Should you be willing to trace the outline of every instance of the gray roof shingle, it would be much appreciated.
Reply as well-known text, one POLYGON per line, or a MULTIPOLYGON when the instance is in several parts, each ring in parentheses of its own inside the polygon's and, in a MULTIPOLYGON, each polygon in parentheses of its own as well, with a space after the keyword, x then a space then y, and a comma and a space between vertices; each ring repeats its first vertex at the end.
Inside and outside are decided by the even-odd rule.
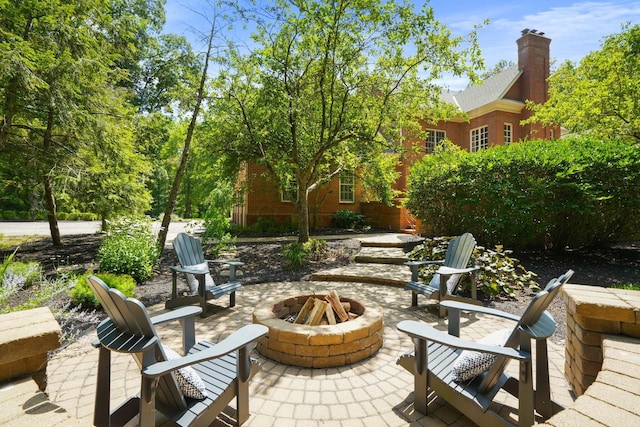
POLYGON ((503 98, 506 93, 517 80, 522 73, 515 64, 514 65, 499 73, 491 76, 482 83, 478 85, 472 85, 462 91, 452 93, 452 92, 443 91, 443 99, 447 102, 457 105, 460 110, 467 112, 503 98))

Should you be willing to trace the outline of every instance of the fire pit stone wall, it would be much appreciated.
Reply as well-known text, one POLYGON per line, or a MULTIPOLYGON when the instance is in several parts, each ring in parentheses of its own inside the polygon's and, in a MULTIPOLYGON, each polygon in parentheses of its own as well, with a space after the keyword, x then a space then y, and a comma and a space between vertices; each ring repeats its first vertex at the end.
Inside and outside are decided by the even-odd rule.
POLYGON ((257 351, 269 358, 285 364, 310 368, 322 368, 344 366, 367 358, 374 354, 383 346, 383 311, 379 305, 371 302, 364 303, 354 299, 342 297, 341 301, 351 303, 351 312, 360 315, 356 319, 334 325, 324 325, 314 326, 290 323, 281 319, 288 314, 298 312, 309 297, 324 298, 324 295, 304 295, 291 297, 275 303, 265 302, 257 306, 253 314, 253 322, 267 326, 270 332, 257 343, 257 351))

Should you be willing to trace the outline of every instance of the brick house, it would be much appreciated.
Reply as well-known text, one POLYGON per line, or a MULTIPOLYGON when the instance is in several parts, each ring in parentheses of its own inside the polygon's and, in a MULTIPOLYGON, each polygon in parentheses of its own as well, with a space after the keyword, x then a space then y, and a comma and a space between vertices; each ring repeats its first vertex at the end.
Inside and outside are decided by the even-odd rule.
MULTIPOLYGON (((535 30, 524 29, 518 41, 518 64, 488 78, 483 83, 458 92, 443 91, 443 100, 457 106, 460 111, 466 113, 468 119, 458 118, 435 125, 424 124, 423 129, 429 132, 420 153, 405 156, 398 168, 400 175, 394 187, 404 191, 410 166, 420 157, 431 152, 438 143, 447 138, 457 145, 472 152, 498 145, 529 139, 554 139, 560 137, 559 126, 520 125, 521 121, 529 117, 531 113, 524 108, 526 99, 542 104, 548 100, 547 81, 550 71, 550 39, 535 30)), ((347 209, 364 214, 375 228, 394 230, 414 229, 416 225, 409 212, 400 206, 400 199, 391 207, 378 203, 366 201, 353 173, 344 173, 310 195, 309 202, 311 227, 330 227, 333 214, 338 210, 347 209)), ((264 178, 266 169, 250 162, 241 173, 240 180, 245 191, 242 201, 234 207, 232 219, 235 223, 247 226, 256 223, 260 217, 269 219, 276 223, 297 222, 297 208, 293 201, 297 196, 281 189, 273 182, 264 178)), ((407 145, 416 144, 416 141, 407 141, 407 145)))

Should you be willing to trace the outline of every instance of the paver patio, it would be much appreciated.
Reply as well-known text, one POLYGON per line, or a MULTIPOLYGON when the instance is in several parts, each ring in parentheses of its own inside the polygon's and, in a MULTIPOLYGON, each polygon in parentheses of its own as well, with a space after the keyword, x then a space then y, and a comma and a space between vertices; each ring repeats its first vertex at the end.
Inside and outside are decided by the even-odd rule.
MULTIPOLYGON (((237 298, 237 305, 232 308, 218 308, 216 313, 205 319, 196 319, 196 339, 217 342, 241 326, 252 322, 252 313, 255 306, 265 300, 277 300, 300 293, 325 293, 335 288, 341 295, 378 302, 384 309, 384 345, 376 355, 366 360, 339 368, 309 369, 279 364, 254 352, 263 369, 252 381, 250 387, 250 417, 246 426, 369 426, 473 426, 474 423, 436 397, 430 404, 430 416, 425 416, 413 410, 413 377, 396 363, 396 359, 413 345, 408 336, 397 331, 396 324, 401 320, 418 319, 445 330, 446 323, 424 307, 411 308, 408 292, 396 287, 358 283, 338 282, 280 282, 245 286, 237 298)), ((82 339, 59 352, 50 360, 48 369, 49 379, 48 391, 51 403, 65 409, 81 425, 92 425, 98 352, 90 343, 96 332, 91 332, 82 339)), ((124 398, 139 391, 140 383, 137 367, 130 355, 114 355, 112 361, 115 366, 112 371, 112 406, 121 403, 124 398)), ((573 402, 564 373, 564 346, 549 342, 551 386, 554 399, 566 406, 573 402)), ((503 326, 502 321, 479 316, 463 319, 463 337, 475 339, 503 326)), ((177 323, 158 326, 158 331, 166 344, 179 350, 181 343, 180 330, 177 323)), ((503 414, 510 417, 516 401, 505 392, 502 396, 503 414)), ((148 308, 153 315, 163 311, 163 304, 148 308)), ((229 419, 218 419, 214 425, 227 425, 229 419)))

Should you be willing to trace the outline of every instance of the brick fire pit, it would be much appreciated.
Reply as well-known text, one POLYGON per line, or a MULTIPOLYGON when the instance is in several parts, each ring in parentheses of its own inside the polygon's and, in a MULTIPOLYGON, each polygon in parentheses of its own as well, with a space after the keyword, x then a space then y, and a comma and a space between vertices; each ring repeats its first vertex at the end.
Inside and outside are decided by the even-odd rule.
POLYGON ((290 297, 278 302, 265 302, 258 305, 253 313, 253 322, 267 326, 270 332, 258 342, 257 349, 261 354, 273 360, 290 365, 312 368, 321 368, 343 366, 365 359, 376 353, 383 345, 383 311, 379 304, 343 297, 340 300, 351 304, 351 312, 360 315, 356 319, 334 325, 322 325, 314 326, 290 323, 281 319, 287 315, 299 312, 309 297, 324 298, 324 295, 303 295, 290 297))

